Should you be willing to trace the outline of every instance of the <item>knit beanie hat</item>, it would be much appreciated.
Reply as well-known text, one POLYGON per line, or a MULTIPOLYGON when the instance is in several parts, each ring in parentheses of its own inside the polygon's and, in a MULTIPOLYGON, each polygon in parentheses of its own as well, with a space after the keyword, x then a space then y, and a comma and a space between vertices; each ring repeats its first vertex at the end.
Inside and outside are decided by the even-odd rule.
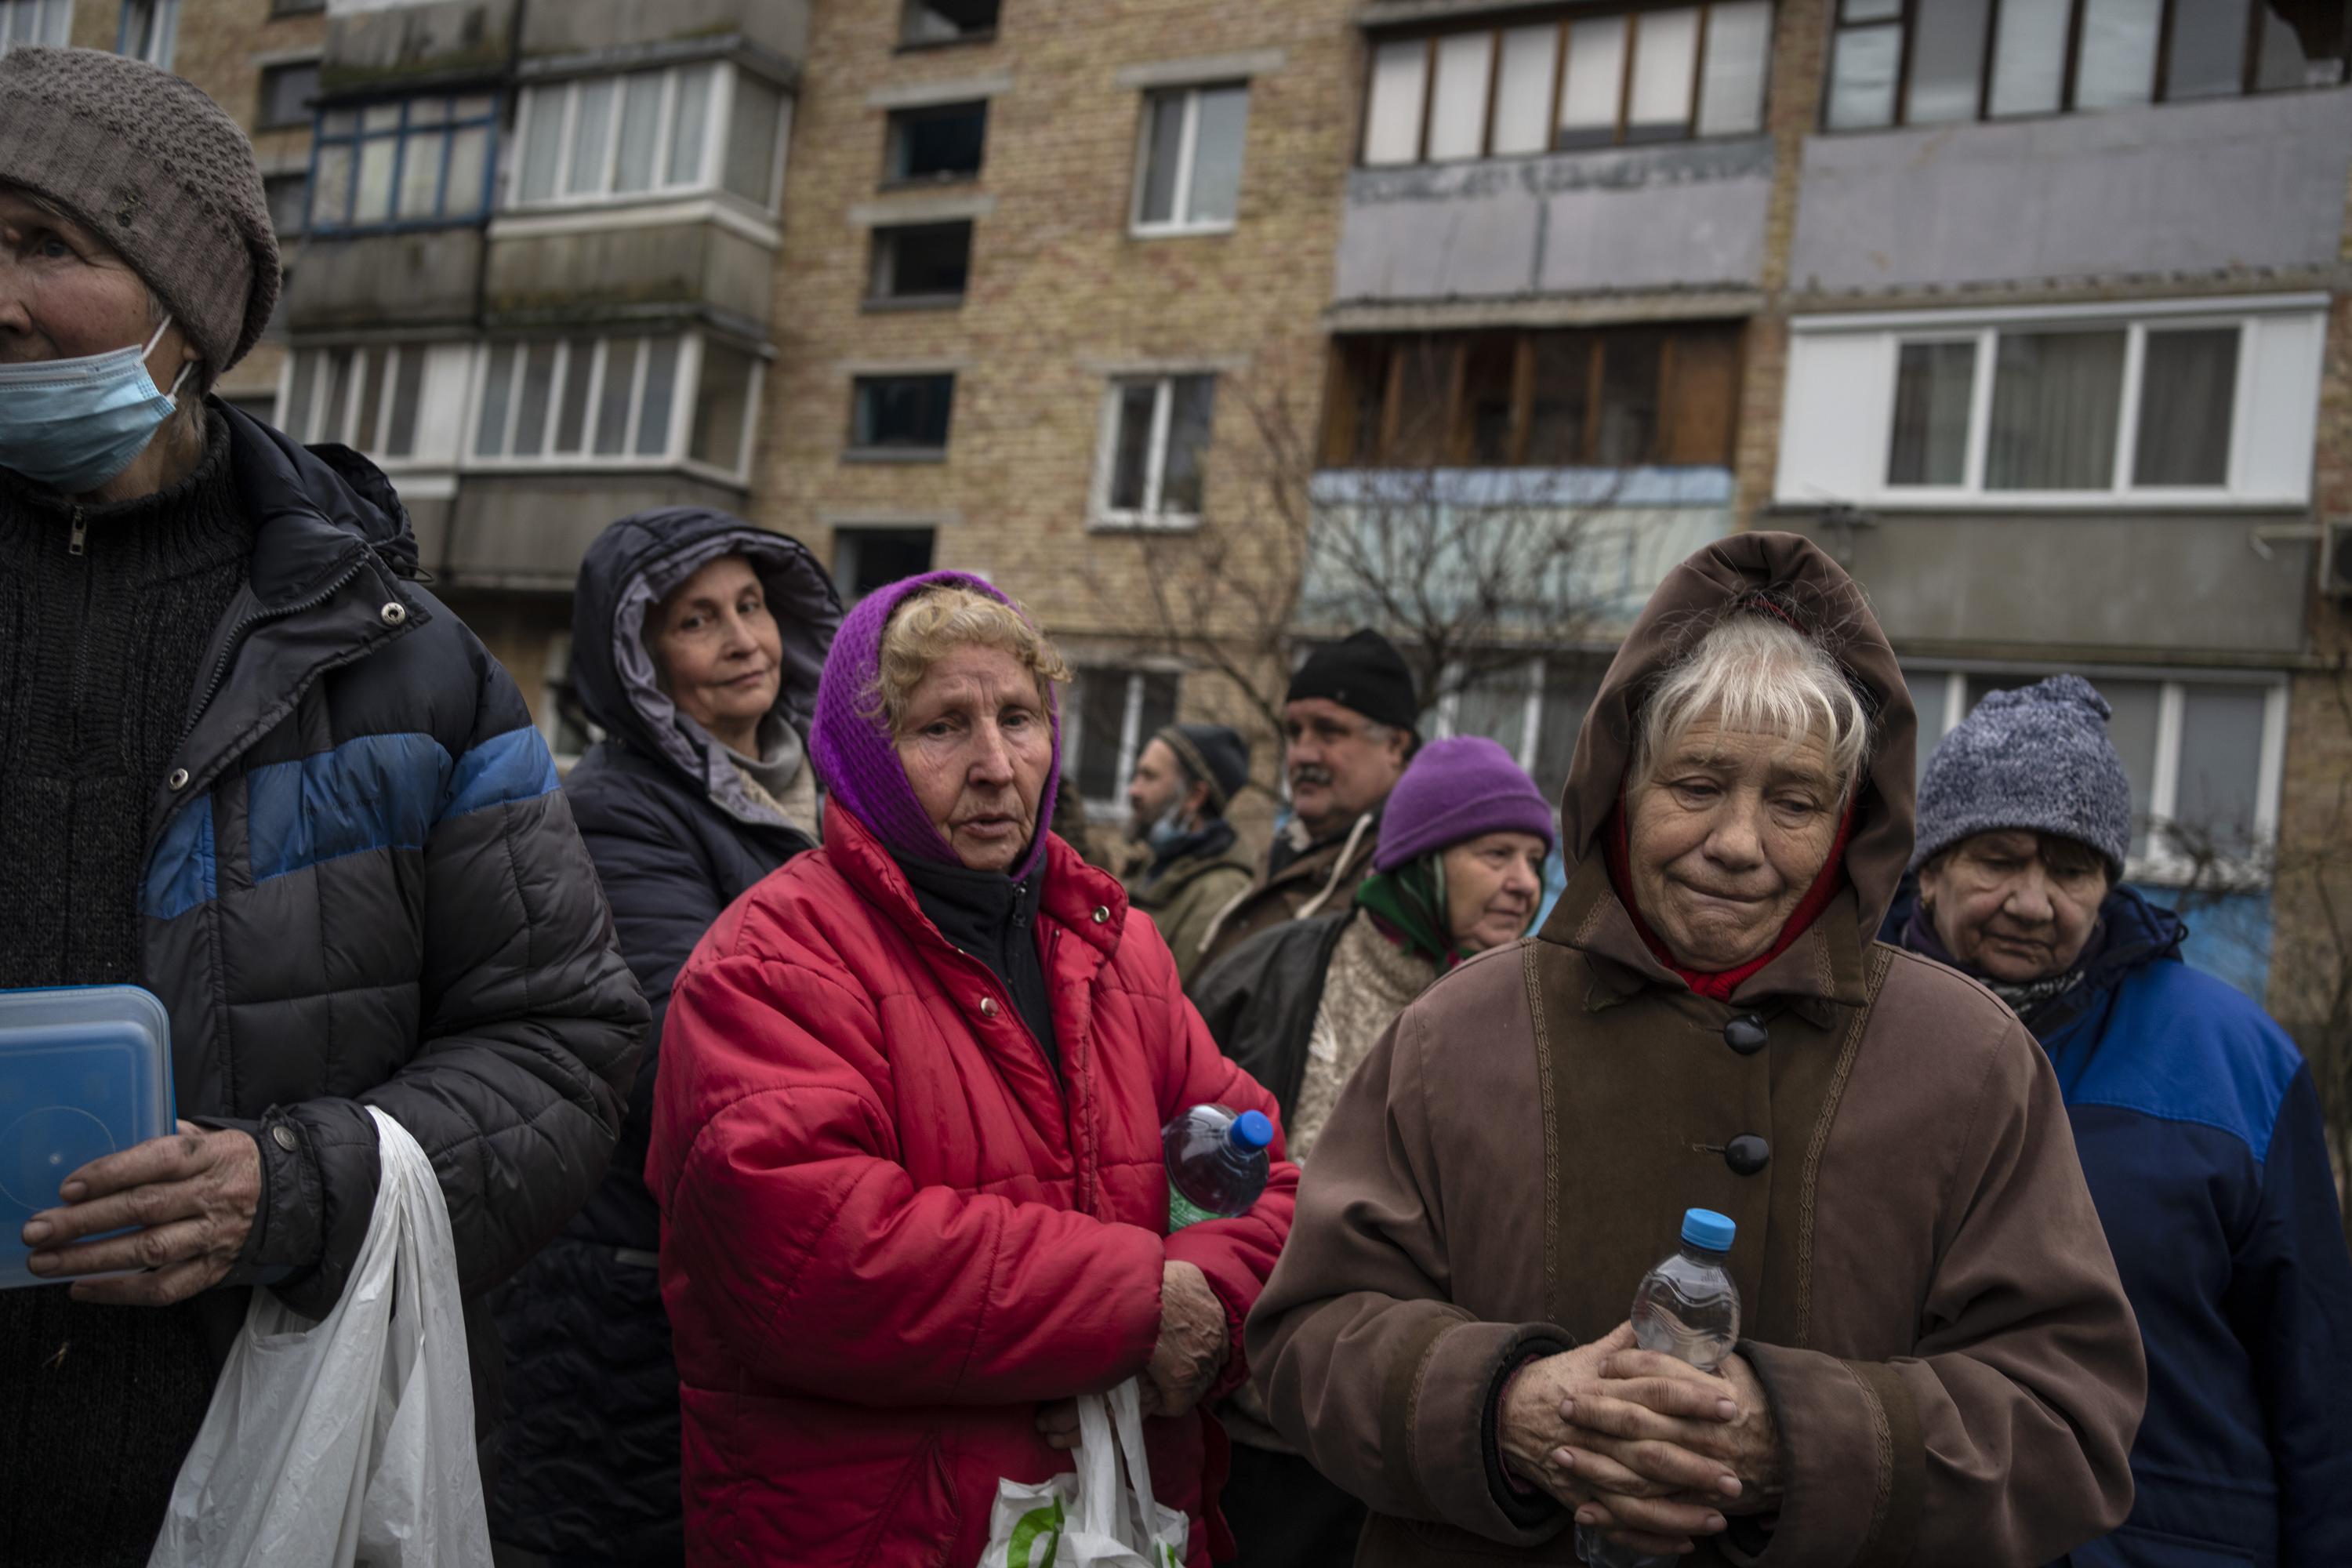
POLYGON ((205 93, 180 77, 131 58, 99 50, 21 47, 0 55, 0 182, 22 186, 58 206, 114 250, 155 293, 204 358, 200 384, 208 386, 246 354, 269 321, 282 281, 279 255, 254 154, 243 132, 205 93))
MULTIPOLYGON (((871 712, 879 683, 879 654, 888 620, 900 605, 929 588, 961 586, 1003 603, 1028 619, 1019 605, 982 578, 955 571, 940 571, 902 580, 872 592, 847 613, 835 637, 821 675, 809 742, 810 757, 827 791, 896 856, 954 866, 961 862, 917 798, 882 715, 871 712)), ((1060 747, 1058 704, 1048 692, 1053 755, 1039 799, 1035 837, 1027 858, 1010 873, 1016 880, 1027 878, 1043 860, 1059 780, 1060 747)))
POLYGON ((1376 871, 1388 872, 1409 861, 1490 832, 1513 831, 1536 835, 1550 848, 1557 843, 1551 805, 1507 751, 1495 741, 1479 735, 1435 741, 1421 749, 1401 776, 1383 808, 1373 861, 1376 871))
POLYGON ((1233 797, 1247 784, 1249 775, 1249 747, 1238 731, 1226 726, 1202 724, 1167 725, 1153 737, 1169 745, 1192 778, 1209 785, 1213 811, 1222 816, 1230 806, 1233 797))
POLYGON ((1415 730, 1420 714, 1412 674, 1396 647, 1384 637, 1371 629, 1360 629, 1336 644, 1318 649, 1301 665, 1290 682, 1286 701, 1324 698, 1378 723, 1408 731, 1415 730))
POLYGON ((1990 693, 1935 749, 1918 792, 1916 845, 1909 866, 1915 871, 1943 850, 1981 832, 2024 828, 2075 839, 2106 857, 2112 879, 2121 879, 2132 837, 2132 800, 2128 777, 2107 733, 2111 707, 2086 679, 2064 673, 2024 689, 1990 693))

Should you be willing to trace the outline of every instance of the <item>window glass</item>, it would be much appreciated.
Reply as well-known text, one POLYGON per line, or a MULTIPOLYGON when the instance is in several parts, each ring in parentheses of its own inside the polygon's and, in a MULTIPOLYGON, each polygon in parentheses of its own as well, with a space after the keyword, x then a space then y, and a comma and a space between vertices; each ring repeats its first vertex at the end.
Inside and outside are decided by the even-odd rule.
POLYGON ((1687 135, 1691 118, 1699 13, 1695 8, 1640 13, 1626 136, 1632 141, 1672 139, 1687 135))
POLYGON ((303 227, 305 205, 309 198, 309 182, 306 173, 292 172, 267 176, 264 181, 265 195, 275 232, 282 237, 299 234, 303 227))
POLYGON ((2343 5, 2300 6, 2267 4, 2261 14, 2255 89, 2263 91, 2336 85, 2344 79, 2347 10, 2343 5))
POLYGON ((853 386, 852 447, 856 448, 941 451, 949 443, 954 384, 953 374, 858 377, 853 386))
POLYGON ((1989 113, 1994 116, 2053 112, 2060 107, 2072 0, 2004 0, 2000 8, 1989 113))
POLYGON ((611 134, 616 87, 610 79, 579 83, 574 89, 576 100, 571 153, 564 190, 570 195, 595 195, 608 188, 608 140, 611 134))
POLYGON ((438 130, 410 134, 404 146, 399 184, 398 216, 404 220, 426 218, 436 215, 439 197, 446 132, 438 130))
POLYGON ((2180 848, 2229 856, 2242 855, 2254 847, 2268 688, 2252 685, 2215 685, 2184 683, 2179 772, 2171 820, 2179 826, 2180 848))
POLYGON ((1549 800, 1556 803, 1562 794, 1580 730, 1599 684, 1603 667, 1588 659, 1559 659, 1547 664, 1532 777, 1549 800))
POLYGON ((1187 94, 1178 92, 1153 95, 1147 102, 1148 125, 1146 133, 1145 169, 1139 221, 1148 225, 1171 224, 1175 217, 1184 121, 1187 111, 1187 94))
POLYGON ((874 231, 875 259, 874 295, 885 299, 923 299, 961 297, 967 286, 972 225, 968 221, 948 224, 878 228, 874 231))
POLYGON ((1944 733, 1949 680, 1945 672, 1905 669, 1902 673, 1916 715, 1916 740, 1915 760, 1915 784, 1924 782, 1928 764, 1944 733))
POLYGON ((1627 18, 1622 16, 1576 20, 1570 25, 1557 146, 1564 149, 1611 143, 1615 141, 1623 77, 1627 18))
POLYGON ((315 353, 296 354, 278 428, 300 440, 307 440, 309 423, 311 416, 317 372, 320 356, 315 353))
POLYGON ((898 111, 891 114, 887 178, 892 181, 945 181, 974 177, 982 164, 988 107, 987 100, 979 100, 967 103, 898 111))
POLYGON ((1465 352, 1462 401, 1464 458, 1475 467, 1503 466, 1511 462, 1518 338, 1506 334, 1484 334, 1471 338, 1465 352))
POLYGON ((1586 432, 1599 340, 1578 333, 1538 333, 1534 348, 1534 385, 1528 422, 1528 464, 1538 467, 1574 466, 1586 460, 1586 432))
POLYGON ((594 339, 571 339, 566 346, 562 400, 558 409, 555 432, 551 442, 551 450, 566 455, 581 453, 583 446, 595 348, 594 339))
POLYGON ((739 72, 736 77, 733 110, 722 184, 726 190, 757 205, 767 206, 771 196, 782 108, 782 98, 772 85, 739 72))
POLYGON ((44 45, 65 47, 69 41, 72 0, 0 0, 0 54, 17 45, 44 45))
POLYGON ((623 100, 613 190, 624 194, 642 192, 652 187, 665 76, 660 70, 630 74, 622 84, 623 100))
POLYGON ((563 89, 543 88, 531 90, 523 115, 523 156, 520 200, 535 203, 553 197, 562 152, 562 132, 567 94, 563 89))
POLYGON ((1656 452, 1660 407, 1661 350, 1666 335, 1647 329, 1614 332, 1604 339, 1601 401, 1594 461, 1609 468, 1648 462, 1656 452))
POLYGON ((1539 153, 1546 150, 1560 30, 1554 24, 1508 29, 1502 34, 1502 54, 1494 115, 1492 152, 1499 155, 1539 153))
POLYGON ((400 351, 395 367, 384 448, 385 456, 399 458, 412 457, 415 449, 418 413, 425 361, 430 351, 419 345, 400 351))
POLYGON ((1382 44, 1374 52, 1368 106, 1364 162, 1371 165, 1406 163, 1418 160, 1426 77, 1427 47, 1422 39, 1382 44))
POLYGON ((2074 104, 2076 109, 2098 109, 2146 103, 2152 100, 2164 0, 2083 0, 2079 60, 2076 71, 2074 104))
POLYGON ((488 173, 489 127, 480 124, 456 129, 450 133, 447 174, 442 206, 444 216, 457 216, 479 213, 485 205, 486 185, 488 173))
POLYGON ((265 68, 261 74, 258 128, 275 128, 306 123, 310 117, 310 101, 319 91, 320 68, 317 61, 265 68))
POLYGON ((324 443, 347 442, 346 421, 352 390, 353 353, 346 348, 327 351, 321 384, 321 401, 315 441, 324 443))
POLYGON ((558 344, 551 342, 530 344, 524 355, 519 405, 511 450, 516 457, 537 457, 544 448, 548 411, 552 398, 558 344))
POLYGON ((1214 382, 1213 376, 1179 376, 1171 382, 1167 445, 1158 510, 1162 513, 1195 516, 1202 510, 1205 458, 1213 421, 1214 382))
POLYGON ((730 473, 737 471, 744 461, 746 428, 756 363, 750 355, 731 346, 706 342, 696 397, 688 457, 730 473))
POLYGON ((2119 331, 2001 333, 1997 347, 1985 483, 1990 489, 2105 489, 2113 484, 2126 332, 2119 331))
POLYGON ((125 0, 119 31, 118 52, 165 69, 172 68, 178 18, 178 0, 125 0))
POLYGON ((1245 137, 1248 98, 1245 87, 1237 86, 1203 89, 1196 94, 1197 123, 1187 217, 1193 224, 1230 223, 1235 216, 1245 137))
POLYGON ((1905 0, 1845 0, 1840 10, 1841 19, 1847 24, 1899 18, 1905 0))
POLYGON ((1125 671, 1088 669, 1078 672, 1076 700, 1079 737, 1076 779, 1082 799, 1111 799, 1118 794, 1118 756, 1125 735, 1129 679, 1125 671))
POLYGON ((1146 510, 1151 439, 1161 383, 1141 382, 1120 385, 1118 394, 1112 474, 1108 503, 1114 510, 1138 512, 1146 510))
POLYGON ((644 386, 635 451, 641 457, 659 457, 668 452, 679 342, 675 336, 646 339, 644 386))
POLYGON ((1906 109, 1906 122, 1916 125, 1974 120, 1978 112, 1990 0, 1922 0, 1916 13, 1906 109))
POLYGON ((502 455, 506 447, 506 434, 518 350, 511 343, 495 346, 488 355, 476 443, 477 456, 492 457, 502 455))
POLYGON ((391 216, 394 176, 398 150, 397 137, 378 137, 363 140, 360 144, 357 189, 352 221, 356 225, 385 222, 391 216))
POLYGON ((835 580, 844 598, 852 603, 888 584, 933 571, 936 531, 930 528, 853 527, 835 530, 835 580))
POLYGON ((2246 0, 2174 0, 2170 38, 2167 55, 2166 99, 2174 100, 2236 94, 2242 89, 2244 54, 2249 27, 2246 0))
POLYGON ((906 0, 902 11, 901 40, 908 45, 945 44, 986 37, 995 27, 1000 0, 906 0))
POLYGON ((1895 113, 1897 79, 1904 38, 1899 26, 1840 30, 1833 38, 1826 121, 1832 130, 1873 128, 1893 124, 1895 113))
POLYGON ((631 338, 607 341, 604 345, 604 376, 598 398, 593 451, 598 456, 617 457, 626 450, 629 413, 635 395, 635 381, 639 369, 640 340, 631 338))
POLYGON ((1707 14, 1706 56, 1701 81, 1696 132, 1701 136, 1748 133, 1760 130, 1770 47, 1771 6, 1769 0, 1738 0, 1711 6, 1707 14))
POLYGON ((1460 736, 1480 736, 1496 742, 1516 759, 1524 755, 1529 692, 1531 689, 1530 669, 1527 664, 1517 664, 1480 674, 1465 685, 1455 698, 1454 732, 1460 736))
POLYGON ((1441 37, 1437 42, 1426 155, 1433 160, 1475 158, 1482 153, 1493 35, 1480 31, 1441 37))
POLYGON ((677 73, 667 184, 673 185, 695 185, 704 183, 710 109, 716 66, 704 65, 685 68, 677 73))
POLYGON ((1965 468, 1977 344, 1969 342, 1904 343, 1899 352, 1888 481, 1889 485, 1958 486, 1965 482, 1965 468))
POLYGON ((2145 337, 2138 425, 2135 447, 2134 483, 2145 486, 2220 486, 2227 484, 2240 332, 2235 326, 2148 331, 2145 337))
POLYGON ((359 387, 360 405, 357 418, 350 433, 350 444, 357 449, 369 452, 380 451, 379 438, 383 385, 390 361, 399 351, 379 349, 364 353, 364 369, 360 373, 359 387))

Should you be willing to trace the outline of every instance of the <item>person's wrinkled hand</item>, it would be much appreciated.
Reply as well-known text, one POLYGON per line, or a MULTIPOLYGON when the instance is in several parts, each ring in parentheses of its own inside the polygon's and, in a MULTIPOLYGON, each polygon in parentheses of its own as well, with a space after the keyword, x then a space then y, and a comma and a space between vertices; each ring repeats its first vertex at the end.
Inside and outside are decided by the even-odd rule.
POLYGON ((1779 1435, 1762 1388, 1743 1357, 1731 1356, 1711 1375, 1669 1355, 1631 1349, 1609 1356, 1596 1378, 1571 1390, 1570 1403, 1575 1432, 1556 1460, 1592 1489, 1595 1497, 1579 1513, 1583 1521, 1620 1531, 1652 1532, 1680 1526, 1687 1509, 1699 1507, 1736 1513, 1759 1513, 1778 1508, 1783 1482, 1779 1435))
POLYGON ((1040 1406, 1036 1425, 1049 1448, 1066 1452, 1075 1449, 1080 1443, 1080 1423, 1077 1401, 1073 1398, 1048 1403, 1040 1406))
POLYGON ((1140 1408, 1145 1415, 1174 1416, 1188 1413, 1213 1383, 1231 1354, 1231 1331, 1223 1307, 1196 1264, 1171 1259, 1163 1265, 1162 1319, 1160 1335, 1140 1384, 1140 1408))
MULTIPOLYGON (((1578 1426, 1579 1391, 1598 1387, 1614 1358, 1637 1351, 1632 1325, 1627 1322, 1599 1342, 1528 1363, 1510 1383, 1500 1415, 1499 1444, 1511 1473, 1577 1511, 1580 1522, 1596 1523, 1643 1552, 1660 1554, 1688 1552, 1696 1537, 1719 1532, 1727 1526, 1718 1508, 1692 1494, 1727 1474, 1725 1467, 1706 1461, 1685 1480, 1610 1472, 1627 1491, 1613 1495, 1580 1461, 1588 1437, 1578 1426)), ((1717 1418, 1724 1402, 1703 1389, 1688 1388, 1667 1396, 1695 1420, 1717 1418)))
POLYGON ((241 1130, 208 1131, 182 1121, 177 1131, 92 1161, 70 1173, 58 1189, 64 1205, 37 1213, 21 1227, 21 1241, 33 1250, 26 1268, 44 1279, 72 1280, 74 1299, 111 1304, 169 1305, 187 1299, 225 1279, 239 1257, 257 1212, 262 1192, 262 1158, 254 1138, 241 1130), (102 1280, 79 1277, 127 1269, 142 1271, 102 1280), (135 1226, 130 1234, 92 1241, 83 1238, 135 1226))

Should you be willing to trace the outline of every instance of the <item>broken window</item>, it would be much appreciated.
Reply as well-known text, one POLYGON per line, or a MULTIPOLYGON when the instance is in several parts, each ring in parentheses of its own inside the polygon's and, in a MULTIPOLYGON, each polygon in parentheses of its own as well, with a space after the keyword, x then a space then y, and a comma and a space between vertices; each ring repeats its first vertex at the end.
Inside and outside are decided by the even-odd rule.
POLYGON ((2250 0, 1840 0, 1824 121, 1832 131, 2036 115, 2340 84, 2352 62, 2352 0, 2275 0, 2250 8, 2250 0))
POLYGON ((953 374, 860 376, 854 380, 850 447, 855 453, 943 456, 949 438, 954 386, 953 374))

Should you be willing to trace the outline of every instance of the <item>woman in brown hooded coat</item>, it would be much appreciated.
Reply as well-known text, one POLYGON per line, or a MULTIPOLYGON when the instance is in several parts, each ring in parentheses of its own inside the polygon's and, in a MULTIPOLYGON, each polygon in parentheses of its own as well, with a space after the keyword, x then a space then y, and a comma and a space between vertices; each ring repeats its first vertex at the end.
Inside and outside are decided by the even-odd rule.
POLYGON ((1563 805, 1563 839, 1576 869, 1538 936, 1465 963, 1407 1008, 1342 1093, 1303 1185, 1289 1245, 1249 1324, 1249 1350, 1276 1426, 1371 1509, 1359 1564, 1572 1561, 1568 1525, 1586 1518, 1659 1551, 1696 1541, 1695 1563, 1951 1567, 2045 1563, 2120 1521, 2132 1500, 2126 1458, 2146 1392, 2140 1347, 2044 1056, 2003 1004, 1956 973, 1872 941, 1912 847, 1915 718, 1893 654, 1852 579, 1801 537, 1748 532, 1707 547, 1668 575, 1626 638, 1585 721, 1563 805), (1741 1346, 1717 1379, 1628 1347, 1627 1304, 1689 1205, 1717 1208, 1738 1223, 1730 1266, 1745 1303, 1741 1346), (1763 735, 1725 700, 1662 735, 1652 701, 1736 618, 1765 619, 1768 659, 1811 659, 1819 733, 1763 735), (1657 824, 1718 810, 1750 814, 1675 859, 1657 824), (1759 842, 1780 844, 1811 844, 1811 859, 1775 882, 1759 842), (1777 781, 1819 760, 1811 806, 1777 781), (1727 949, 1707 932, 1772 921, 1727 949))

